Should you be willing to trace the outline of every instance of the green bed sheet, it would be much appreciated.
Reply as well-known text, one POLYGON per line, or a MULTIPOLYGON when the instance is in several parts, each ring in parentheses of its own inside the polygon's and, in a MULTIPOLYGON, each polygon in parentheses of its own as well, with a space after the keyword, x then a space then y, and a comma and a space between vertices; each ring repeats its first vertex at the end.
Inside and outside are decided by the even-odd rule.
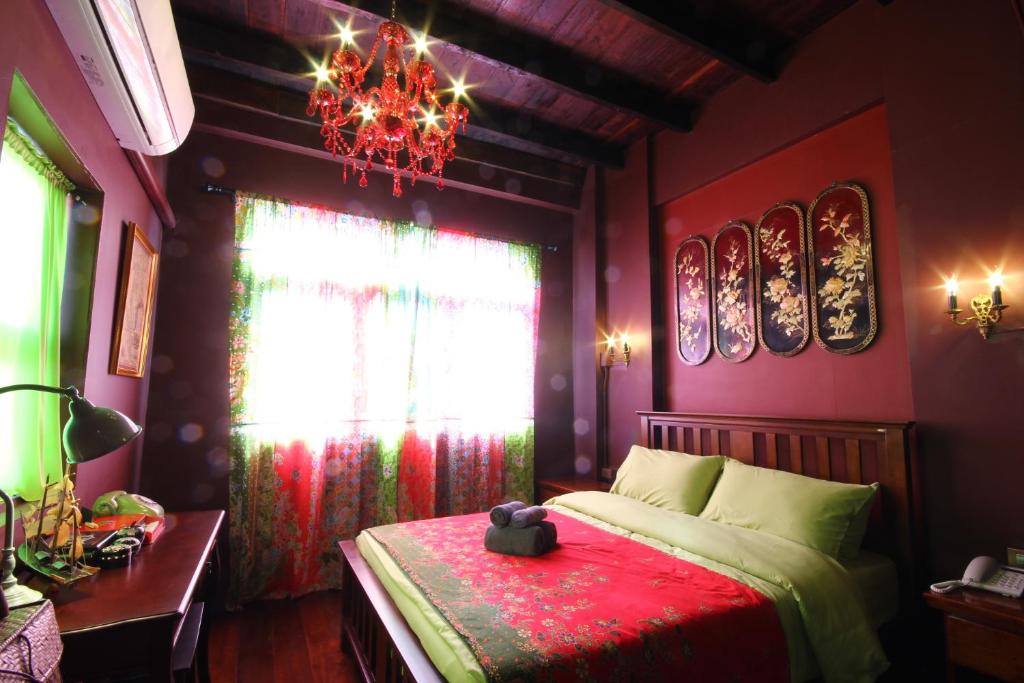
MULTIPOLYGON (((774 602, 787 640, 791 679, 800 683, 822 674, 827 681, 869 681, 886 669, 887 663, 872 626, 874 615, 870 615, 853 578, 842 566, 824 555, 781 538, 654 507, 625 497, 596 491, 567 494, 546 502, 551 508, 616 534, 625 536, 734 579, 764 594, 774 602)), ((400 610, 440 673, 451 682, 487 680, 470 648, 377 541, 365 532, 356 537, 357 546, 400 610)))

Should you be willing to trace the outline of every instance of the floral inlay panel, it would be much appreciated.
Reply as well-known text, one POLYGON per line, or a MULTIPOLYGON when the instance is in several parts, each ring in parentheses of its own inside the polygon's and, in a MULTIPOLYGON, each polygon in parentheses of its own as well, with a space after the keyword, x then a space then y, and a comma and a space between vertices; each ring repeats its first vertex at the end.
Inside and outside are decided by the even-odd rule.
POLYGON ((817 197, 808 209, 807 234, 809 249, 812 259, 811 284, 815 297, 812 313, 815 342, 829 351, 844 354, 854 353, 867 347, 877 334, 877 315, 868 200, 865 192, 859 185, 835 183, 817 197))
POLYGON ((713 270, 714 275, 715 351, 727 361, 739 362, 748 358, 755 350, 755 306, 752 271, 752 239, 749 227, 743 222, 731 222, 718 231, 712 244, 713 270))
POLYGON ((705 361, 711 353, 711 315, 709 305, 709 252, 707 242, 701 236, 693 236, 683 241, 677 249, 674 262, 677 322, 677 352, 685 364, 696 365, 705 361))
POLYGON ((804 250, 804 227, 803 212, 799 206, 789 203, 781 203, 764 212, 755 229, 755 268, 758 291, 759 319, 757 332, 760 345, 771 353, 782 356, 794 355, 804 347, 809 337, 809 319, 807 285, 807 273, 804 250))

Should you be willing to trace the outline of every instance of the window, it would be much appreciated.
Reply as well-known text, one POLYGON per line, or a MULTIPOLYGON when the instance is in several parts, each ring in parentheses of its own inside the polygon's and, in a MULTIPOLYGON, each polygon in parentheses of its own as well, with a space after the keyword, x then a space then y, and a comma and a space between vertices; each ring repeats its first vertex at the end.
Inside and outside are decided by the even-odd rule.
MULTIPOLYGON (((0 386, 19 383, 60 384, 60 337, 61 305, 65 266, 71 184, 12 119, 8 120, 0 153, 0 202, 5 216, 0 225, 0 291, 4 292, 0 316, 0 386)), ((62 454, 60 440, 60 396, 35 392, 16 392, 0 397, 0 488, 28 499, 37 499, 46 480, 57 481, 62 473, 62 454)))
POLYGON ((233 553, 238 553, 235 599, 287 594, 338 584, 338 563, 329 561, 338 538, 353 537, 360 528, 391 521, 482 510, 506 498, 532 499, 535 346, 539 310, 540 248, 488 239, 459 232, 360 217, 239 193, 236 209, 236 240, 231 345, 231 496, 233 553), (287 529, 288 553, 281 551, 283 529, 287 529))

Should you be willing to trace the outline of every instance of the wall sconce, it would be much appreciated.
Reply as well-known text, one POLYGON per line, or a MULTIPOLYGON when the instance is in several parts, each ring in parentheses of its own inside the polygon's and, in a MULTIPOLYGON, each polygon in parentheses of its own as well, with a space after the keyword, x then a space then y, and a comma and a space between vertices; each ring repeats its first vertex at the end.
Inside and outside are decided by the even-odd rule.
POLYGON ((620 334, 617 341, 613 334, 606 338, 607 349, 602 358, 601 367, 612 367, 618 365, 628 366, 630 362, 631 349, 629 343, 629 337, 625 334, 620 334), (621 343, 621 350, 617 348, 617 343, 621 343))
POLYGON ((975 315, 962 319, 958 316, 964 311, 957 307, 958 302, 959 284, 954 276, 945 282, 947 297, 947 309, 946 313, 956 325, 966 325, 973 320, 983 338, 988 339, 997 323, 1001 320, 1002 312, 1008 305, 1003 304, 1001 290, 1003 283, 1002 274, 998 271, 991 274, 989 278, 989 284, 991 288, 991 294, 979 294, 971 299, 970 306, 975 315))

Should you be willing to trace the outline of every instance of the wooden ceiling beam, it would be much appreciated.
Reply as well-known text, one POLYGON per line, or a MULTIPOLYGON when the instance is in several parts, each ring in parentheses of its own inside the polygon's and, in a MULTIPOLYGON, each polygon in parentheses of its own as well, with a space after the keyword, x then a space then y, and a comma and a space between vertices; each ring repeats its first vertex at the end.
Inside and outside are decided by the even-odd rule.
MULTIPOLYGON (((657 125, 684 132, 692 129, 695 105, 687 101, 667 102, 668 93, 631 76, 585 58, 567 48, 510 25, 498 23, 495 17, 462 5, 456 6, 443 0, 427 0, 423 3, 409 0, 397 4, 396 17, 402 24, 415 30, 427 27, 431 37, 450 46, 457 52, 482 59, 499 68, 510 69, 542 79, 558 88, 631 117, 641 117, 657 125)), ((390 18, 391 0, 308 0, 324 7, 378 22, 390 18)))
POLYGON ((669 2, 662 0, 597 0, 604 5, 667 36, 685 43, 746 74, 764 82, 773 82, 777 78, 782 56, 789 47, 785 39, 762 27, 755 27, 740 18, 717 16, 715 2, 696 2, 680 0, 669 2))
MULTIPOLYGON (((307 98, 304 94, 191 61, 187 68, 189 82, 194 97, 230 103, 235 106, 294 121, 319 129, 319 121, 306 115, 307 98)), ((470 139, 461 139, 456 148, 456 158, 482 166, 489 166, 496 170, 508 171, 548 181, 579 187, 583 182, 585 170, 577 166, 563 163, 470 139)))
MULTIPOLYGON (((306 94, 314 83, 310 59, 293 46, 254 32, 242 33, 176 13, 175 19, 186 62, 207 65, 306 94)), ((522 111, 517 111, 475 98, 470 105, 470 119, 465 137, 553 160, 579 166, 594 164, 621 169, 624 164, 624 148, 583 133, 551 124, 522 111)))
MULTIPOLYGON (((266 112, 205 96, 196 96, 195 130, 339 163, 338 181, 341 185, 340 161, 323 148, 317 126, 285 118, 266 112)), ((479 164, 457 159, 445 166, 444 182, 446 187, 456 188, 564 212, 575 212, 579 207, 580 187, 554 182, 504 170, 496 170, 492 173, 481 173, 479 164)), ((392 174, 383 164, 375 164, 371 173, 392 174)), ((436 180, 424 177, 418 181, 418 185, 434 185, 436 180)), ((409 172, 402 172, 403 176, 408 180, 409 172)), ((350 176, 349 181, 355 183, 357 179, 350 176)))

